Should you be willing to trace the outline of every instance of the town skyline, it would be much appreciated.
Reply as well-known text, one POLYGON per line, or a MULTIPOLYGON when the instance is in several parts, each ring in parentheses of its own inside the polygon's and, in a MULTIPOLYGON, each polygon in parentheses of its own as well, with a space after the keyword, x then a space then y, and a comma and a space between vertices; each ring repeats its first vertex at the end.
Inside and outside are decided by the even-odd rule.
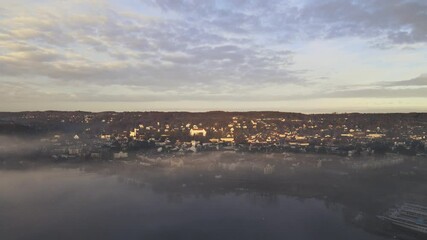
POLYGON ((121 155, 139 151, 144 152, 149 150, 174 154, 178 152, 217 151, 224 148, 235 151, 269 151, 276 152, 286 151, 339 154, 352 156, 364 152, 365 155, 390 153, 413 154, 425 155, 426 131, 426 122, 427 113, 363 114, 357 113, 335 114, 312 114, 273 112, 209 112, 201 113, 179 112, 99 112, 101 113, 52 111, 43 112, 0 113, 0 134, 40 138, 40 142, 47 144, 41 151, 52 148, 43 154, 59 157, 54 152, 62 153, 62 156, 88 158, 92 153, 101 154, 116 154, 120 159, 121 155))

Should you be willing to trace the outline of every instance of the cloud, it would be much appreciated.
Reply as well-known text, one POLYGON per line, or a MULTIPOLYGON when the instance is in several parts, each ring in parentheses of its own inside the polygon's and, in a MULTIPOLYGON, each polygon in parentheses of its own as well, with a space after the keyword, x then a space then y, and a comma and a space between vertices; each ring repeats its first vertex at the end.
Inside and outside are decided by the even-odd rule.
POLYGON ((357 98, 361 99, 366 98, 375 98, 379 99, 384 98, 397 98, 401 99, 408 98, 425 98, 427 93, 427 74, 423 74, 417 77, 407 80, 396 81, 380 82, 376 84, 364 85, 365 84, 346 85, 348 86, 335 87, 329 90, 320 92, 315 92, 309 95, 304 96, 304 98, 357 98))
MULTIPOLYGON (((427 74, 423 74, 413 79, 399 81, 389 82, 384 83, 384 85, 389 86, 427 86, 427 74)), ((427 91, 423 94, 427 95, 427 91)))
POLYGON ((100 11, 100 15, 79 14, 59 16, 61 12, 45 10, 39 10, 36 6, 33 11, 23 16, 17 13, 7 17, 0 25, 4 29, 0 47, 5 53, 0 59, 0 72, 5 76, 46 77, 67 81, 89 81, 96 84, 115 84, 149 86, 156 88, 163 86, 189 86, 198 82, 211 86, 223 82, 242 84, 278 82, 287 83, 299 78, 291 76, 292 72, 287 70, 286 66, 291 64, 292 51, 276 50, 257 45, 246 37, 228 37, 198 25, 179 20, 145 18, 119 12, 109 8, 100 11))
POLYGON ((223 1, 154 0, 141 2, 141 6, 150 6, 171 14, 161 16, 147 17, 118 10, 107 4, 74 2, 69 3, 69 7, 77 12, 69 15, 64 8, 50 8, 34 5, 26 11, 12 10, 6 14, 2 12, 0 47, 5 53, 0 58, 0 72, 7 76, 38 76, 67 81, 88 81, 99 84, 116 84, 150 86, 157 88, 161 86, 191 86, 194 82, 212 86, 226 82, 235 84, 304 83, 309 81, 288 68, 293 64, 293 52, 283 47, 280 41, 284 40, 289 41, 306 38, 334 38, 352 35, 370 38, 381 36, 394 43, 425 41, 423 33, 427 33, 426 5, 419 1, 399 1, 395 0, 385 3, 381 1, 308 1, 303 4, 296 4, 273 1, 223 1), (75 10, 86 7, 81 13, 75 10), (402 38, 402 34, 408 37, 407 41, 402 38))
POLYGON ((376 88, 371 88, 369 89, 345 90, 340 91, 336 91, 322 95, 314 96, 316 98, 374 98, 396 98, 397 95, 400 98, 425 98, 427 90, 427 88, 409 89, 398 89, 376 88))
POLYGON ((198 18, 206 24, 210 24, 228 32, 241 33, 253 33, 266 32, 277 35, 282 40, 294 40, 324 38, 335 38, 353 36, 374 39, 392 44, 409 44, 421 42, 426 43, 427 39, 427 3, 422 0, 409 1, 405 0, 392 0, 388 1, 376 0, 363 1, 359 0, 352 1, 336 0, 314 1, 299 1, 298 4, 292 1, 265 1, 261 0, 247 1, 189 1, 151 0, 155 4, 165 11, 172 11, 187 15, 191 18, 198 18))
POLYGON ((356 0, 352 1, 336 0, 315 1, 235 0, 160 0, 86 1, 76 0, 61 2, 46 0, 42 3, 24 0, 0 7, 0 86, 4 86, 2 99, 9 102, 24 101, 44 102, 53 99, 68 101, 138 102, 169 101, 214 101, 218 99, 225 101, 275 101, 356 97, 381 98, 421 96, 423 89, 402 90, 398 87, 427 85, 425 75, 405 81, 398 80, 422 72, 423 63, 418 63, 427 43, 427 5, 426 1, 396 0, 356 0), (390 78, 397 70, 388 74, 391 64, 402 65, 401 75, 390 78), (364 88, 352 84, 357 75, 367 79, 364 88), (397 57, 395 62, 380 61, 380 57, 372 56, 397 57), (408 48, 417 49, 418 55, 410 55, 408 48), (346 90, 339 86, 344 82, 349 83, 346 90), (407 55, 398 54, 405 50, 407 55))

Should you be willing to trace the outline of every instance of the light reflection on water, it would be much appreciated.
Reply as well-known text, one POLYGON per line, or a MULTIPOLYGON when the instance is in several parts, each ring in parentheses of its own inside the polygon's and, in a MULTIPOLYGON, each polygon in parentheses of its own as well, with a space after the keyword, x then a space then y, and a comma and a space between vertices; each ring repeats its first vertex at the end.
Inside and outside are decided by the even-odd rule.
POLYGON ((208 194, 195 191, 188 193, 186 186, 174 186, 172 191, 154 191, 151 185, 129 185, 116 175, 109 175, 83 172, 75 169, 53 168, 20 171, 0 171, 0 239, 385 239, 381 237, 370 234, 348 223, 344 219, 341 206, 337 204, 328 205, 322 200, 312 199, 301 199, 280 194, 267 194, 245 191, 212 192, 208 194))

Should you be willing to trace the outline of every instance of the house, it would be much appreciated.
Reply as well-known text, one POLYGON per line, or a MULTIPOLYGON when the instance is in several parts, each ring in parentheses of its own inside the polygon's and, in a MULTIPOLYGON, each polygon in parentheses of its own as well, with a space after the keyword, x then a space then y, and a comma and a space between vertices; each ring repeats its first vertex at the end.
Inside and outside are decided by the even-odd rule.
POLYGON ((100 138, 103 139, 109 140, 111 137, 111 135, 109 134, 102 134, 101 133, 100 138))
POLYGON ((207 133, 205 129, 194 129, 194 128, 190 130, 190 136, 204 136, 202 137, 206 136, 207 133))
POLYGON ((113 155, 114 159, 119 159, 128 158, 128 153, 126 152, 121 151, 117 153, 114 153, 113 155))
POLYGON ((220 140, 225 143, 234 143, 234 138, 232 137, 223 137, 225 138, 221 138, 220 140))
POLYGON ((78 147, 72 147, 68 148, 68 154, 71 155, 80 155, 82 151, 82 149, 78 147))
POLYGON ((129 137, 132 138, 136 138, 139 130, 138 128, 134 128, 131 132, 130 130, 129 137))
POLYGON ((380 138, 385 137, 385 134, 377 133, 369 133, 371 134, 367 134, 367 137, 372 139, 376 138, 380 138))

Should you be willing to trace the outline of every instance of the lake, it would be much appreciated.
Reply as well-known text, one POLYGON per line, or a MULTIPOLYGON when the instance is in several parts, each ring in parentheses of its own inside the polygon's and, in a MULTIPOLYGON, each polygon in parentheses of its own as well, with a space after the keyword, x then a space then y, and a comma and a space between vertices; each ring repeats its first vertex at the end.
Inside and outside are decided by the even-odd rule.
MULTIPOLYGON (((45 167, 25 170, 0 170, 0 239, 41 239, 46 240, 55 239, 291 239, 295 240, 310 239, 385 239, 387 238, 369 233, 346 220, 343 213, 344 206, 317 198, 289 196, 275 191, 263 192, 242 188, 226 189, 209 185, 194 187, 189 183, 176 183, 176 176, 167 181, 168 175, 153 176, 157 173, 152 173, 150 180, 138 180, 111 170, 90 171, 76 167, 45 167)), ((222 175, 215 175, 212 181, 221 180, 222 175)))

